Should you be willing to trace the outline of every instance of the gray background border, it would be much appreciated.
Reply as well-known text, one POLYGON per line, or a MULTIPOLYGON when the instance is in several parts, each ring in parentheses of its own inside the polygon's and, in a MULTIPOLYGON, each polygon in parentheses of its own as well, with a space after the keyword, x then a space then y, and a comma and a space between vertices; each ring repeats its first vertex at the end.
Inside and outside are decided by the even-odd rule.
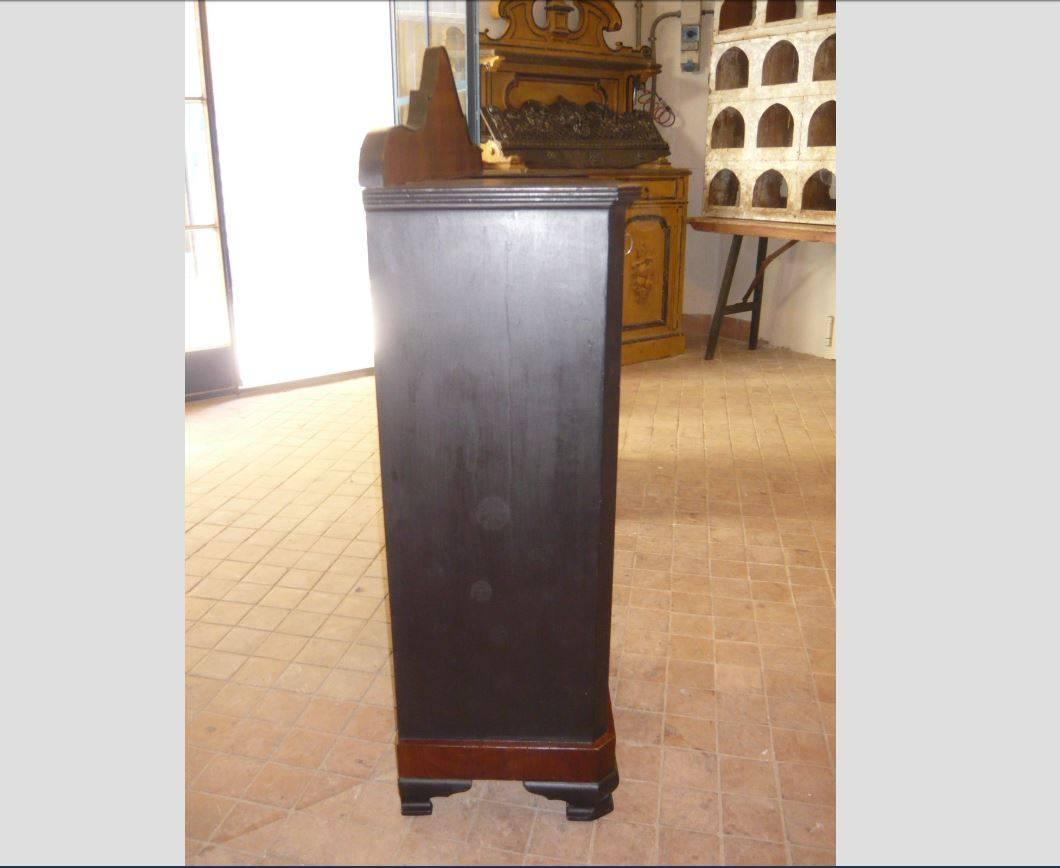
MULTIPOLYGON (((1057 603, 1057 362, 1052 333, 1058 321, 1055 89, 1060 3, 860 2, 839 3, 840 242, 838 248, 839 412, 839 856, 841 863, 1055 863, 1057 603)), ((5 131, 0 140, 4 395, 4 628, 0 633, 5 689, 3 862, 174 863, 183 862, 182 495, 182 18, 179 3, 5 3, 0 4, 0 81, 4 82, 5 131)))

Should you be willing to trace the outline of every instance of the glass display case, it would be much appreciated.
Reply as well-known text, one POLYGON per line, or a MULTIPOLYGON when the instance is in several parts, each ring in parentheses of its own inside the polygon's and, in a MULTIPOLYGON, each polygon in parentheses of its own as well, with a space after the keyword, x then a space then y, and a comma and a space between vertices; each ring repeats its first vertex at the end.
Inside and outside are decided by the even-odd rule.
MULTIPOLYGON (((423 54, 428 47, 443 46, 448 53, 462 109, 467 119, 469 105, 477 107, 477 75, 468 76, 468 70, 477 70, 478 61, 477 38, 477 4, 454 0, 391 0, 395 119, 398 124, 407 122, 410 93, 420 80, 423 54)), ((474 142, 479 142, 477 113, 473 113, 467 124, 474 142)))

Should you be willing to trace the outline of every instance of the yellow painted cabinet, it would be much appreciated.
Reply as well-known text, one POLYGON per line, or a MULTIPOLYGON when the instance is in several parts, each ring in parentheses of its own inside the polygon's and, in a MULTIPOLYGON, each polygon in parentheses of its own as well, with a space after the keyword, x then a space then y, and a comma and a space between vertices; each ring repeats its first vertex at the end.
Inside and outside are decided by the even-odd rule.
POLYGON ((502 135, 486 150, 499 165, 489 173, 505 177, 515 173, 527 178, 586 177, 640 187, 640 196, 627 213, 622 344, 622 364, 679 355, 686 347, 681 325, 689 170, 671 166, 662 155, 668 150, 660 135, 621 139, 608 124, 585 118, 574 123, 567 115, 594 105, 606 118, 608 111, 622 117, 636 112, 634 93, 662 70, 645 49, 609 43, 604 35, 621 29, 622 17, 612 0, 576 0, 543 4, 545 21, 535 17, 532 0, 509 0, 498 5, 496 13, 506 20, 506 29, 496 37, 483 30, 480 36, 480 104, 483 111, 511 112, 536 103, 537 109, 509 131, 510 142, 501 146, 502 135), (554 118, 541 112, 562 102, 568 107, 554 118))
POLYGON ((685 341, 681 326, 683 295, 683 270, 687 205, 687 174, 675 169, 675 177, 644 182, 643 178, 630 178, 630 182, 642 181, 642 197, 628 209, 625 228, 624 249, 623 346, 622 360, 624 364, 676 355, 684 351, 685 341))

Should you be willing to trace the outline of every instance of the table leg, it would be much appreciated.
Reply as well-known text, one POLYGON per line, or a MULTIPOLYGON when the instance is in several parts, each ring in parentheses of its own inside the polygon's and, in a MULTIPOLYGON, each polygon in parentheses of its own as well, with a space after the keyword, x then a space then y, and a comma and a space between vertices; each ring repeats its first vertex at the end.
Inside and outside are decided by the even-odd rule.
POLYGON ((734 235, 731 244, 720 289, 715 312, 711 322, 704 359, 709 361, 714 357, 722 323, 728 303, 728 298, 743 237, 742 235, 734 235))
POLYGON ((756 265, 756 274, 762 272, 754 287, 752 304, 753 305, 748 349, 753 350, 757 348, 764 284, 764 277, 763 266, 766 259, 768 244, 768 237, 761 237, 758 243, 756 265))

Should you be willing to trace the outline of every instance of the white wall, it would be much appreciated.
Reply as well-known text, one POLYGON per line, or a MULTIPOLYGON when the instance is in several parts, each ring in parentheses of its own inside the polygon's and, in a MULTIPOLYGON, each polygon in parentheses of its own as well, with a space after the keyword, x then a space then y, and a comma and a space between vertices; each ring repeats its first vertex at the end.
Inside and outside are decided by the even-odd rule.
MULTIPOLYGON (((774 345, 826 357, 835 358, 835 340, 831 348, 825 346, 827 317, 835 316, 835 254, 833 246, 801 242, 768 266, 760 337, 774 345)), ((690 73, 680 72, 679 19, 664 19, 657 29, 657 58, 663 69, 658 78, 658 92, 675 111, 678 119, 672 127, 659 129, 670 146, 672 165, 692 169, 689 192, 689 215, 701 212, 706 151, 708 75, 712 56, 710 41, 712 17, 702 17, 703 35, 700 72, 690 73)), ((731 237, 688 230, 686 248, 684 313, 712 314, 731 237)), ((736 301, 744 293, 754 274, 755 238, 744 241, 729 301, 736 301)), ((609 37, 609 44, 635 45, 635 0, 616 0, 623 19, 622 29, 609 37)), ((681 0, 646 0, 643 7, 642 40, 646 45, 651 23, 660 14, 680 9, 681 0)), ((491 15, 488 2, 480 2, 480 23, 495 37, 504 29, 491 15)), ((776 250, 782 242, 771 240, 769 249, 776 250)))

